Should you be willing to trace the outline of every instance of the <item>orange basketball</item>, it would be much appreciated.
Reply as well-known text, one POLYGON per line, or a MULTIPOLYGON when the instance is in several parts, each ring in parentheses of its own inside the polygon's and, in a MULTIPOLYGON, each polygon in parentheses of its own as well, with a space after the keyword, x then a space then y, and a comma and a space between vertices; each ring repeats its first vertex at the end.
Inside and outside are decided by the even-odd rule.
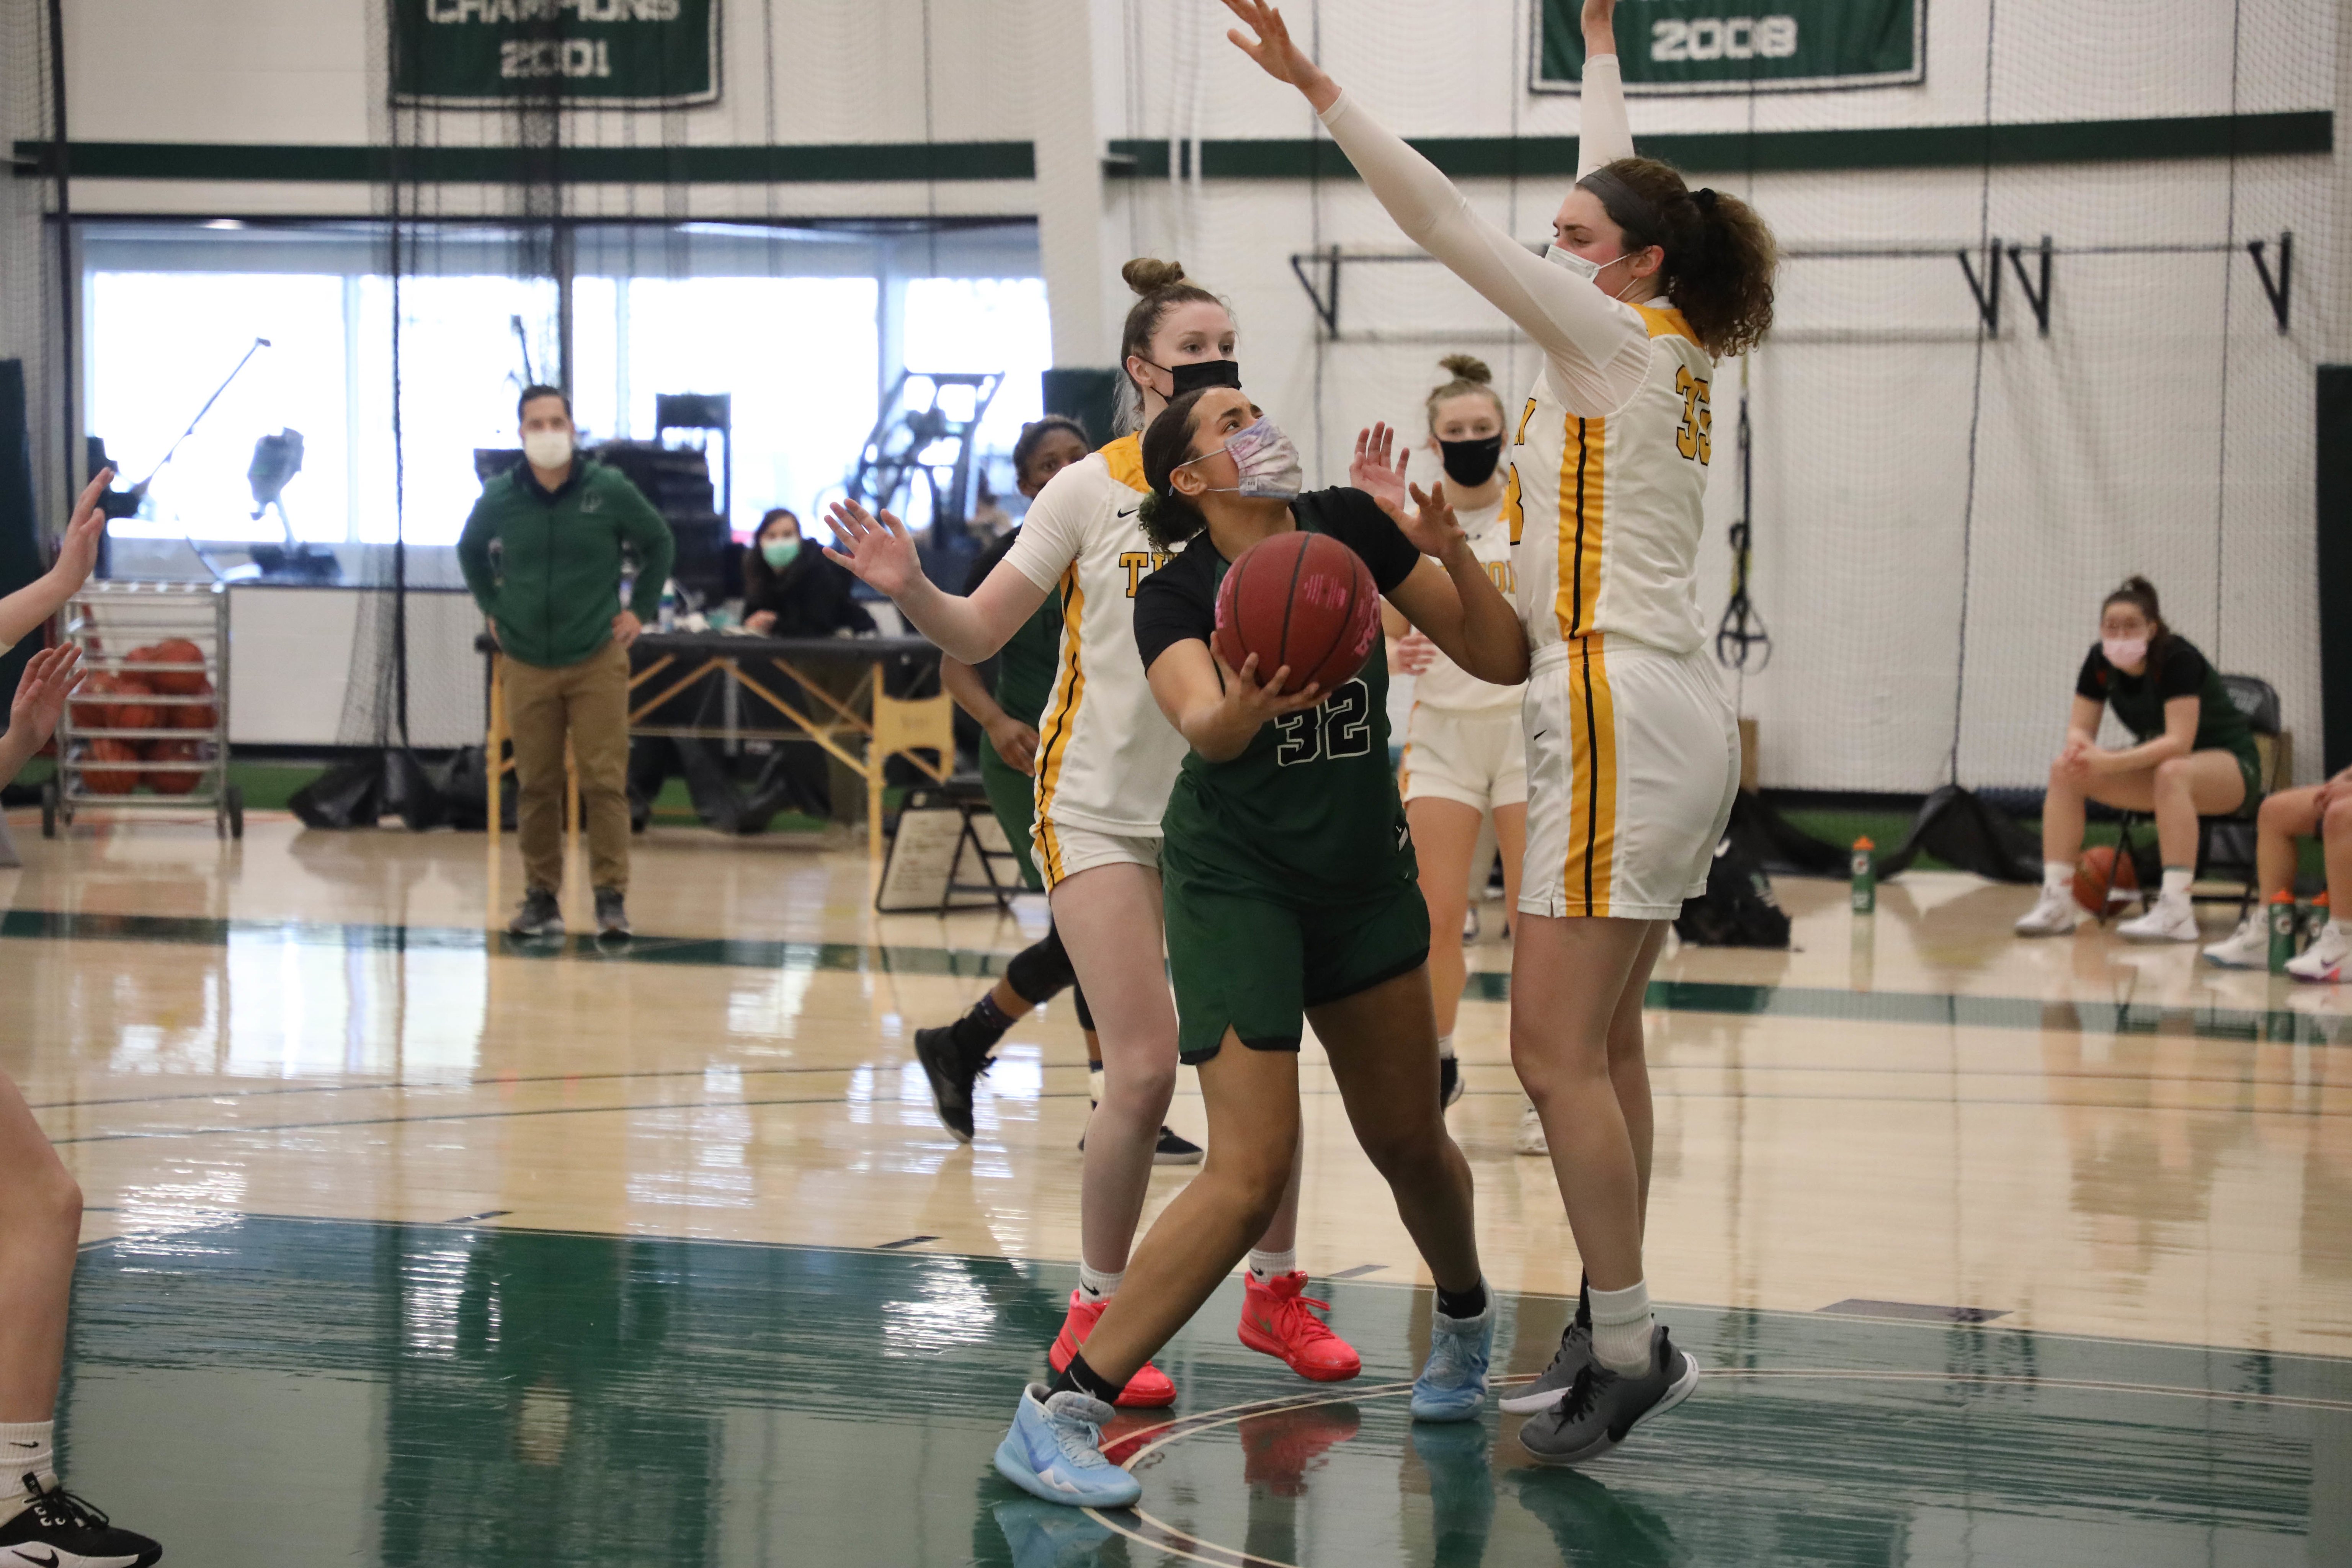
MULTIPOLYGON (((114 702, 109 706, 107 723, 110 727, 124 730, 146 730, 163 727, 164 709, 154 704, 131 700, 114 702)), ((154 695, 153 689, 143 681, 127 677, 119 679, 114 689, 117 695, 123 698, 142 698, 154 695)))
POLYGON ((110 726, 112 703, 98 700, 111 695, 118 686, 120 678, 106 671, 92 671, 83 678, 69 704, 72 723, 79 729, 101 729, 110 726))
MULTIPOLYGON (((2137 894, 2139 887, 2137 867, 2129 855, 2119 855, 2115 846, 2097 846, 2084 851, 2078 861, 2074 886, 2074 897, 2079 906, 2095 914, 2104 913, 2108 906, 2110 893, 2137 894)), ((2115 902, 2129 901, 2119 898, 2115 902)))
POLYGON ((193 667, 187 671, 149 671, 141 677, 154 692, 166 695, 196 696, 210 689, 203 669, 205 656, 194 641, 173 637, 142 651, 143 657, 133 655, 136 662, 184 663, 193 667))
POLYGON ((140 783, 142 773, 140 750, 130 742, 102 737, 89 742, 82 763, 83 783, 90 795, 129 795, 140 783))
MULTIPOLYGON (((204 776, 200 772, 179 769, 150 769, 144 775, 144 783, 157 795, 183 795, 194 793, 204 776)), ((203 746, 194 741, 163 741, 151 743, 145 750, 149 763, 190 763, 203 761, 203 746)))

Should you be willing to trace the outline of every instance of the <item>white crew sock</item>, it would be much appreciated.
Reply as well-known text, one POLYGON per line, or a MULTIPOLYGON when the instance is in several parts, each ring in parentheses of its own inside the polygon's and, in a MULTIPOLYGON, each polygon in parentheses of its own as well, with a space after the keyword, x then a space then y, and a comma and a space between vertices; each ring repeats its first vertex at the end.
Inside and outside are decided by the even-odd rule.
POLYGON ((55 1488, 54 1420, 33 1423, 0 1423, 0 1523, 16 1516, 31 1501, 23 1479, 28 1474, 35 1476, 41 1489, 55 1488))
POLYGON ((1123 1279, 1123 1270, 1114 1273, 1100 1272, 1082 1262, 1080 1268, 1080 1290, 1083 1299, 1090 1304, 1106 1300, 1116 1293, 1123 1279))
POLYGON ((1297 1255, 1295 1249, 1279 1252, 1254 1249, 1248 1254, 1247 1264, 1251 1276, 1263 1285, 1276 1277, 1297 1272, 1297 1255))
POLYGON ((2163 868, 2159 897, 2163 902, 2186 901, 2193 879, 2193 868, 2168 866, 2163 868))
POLYGON ((2044 891, 2071 892, 2076 868, 2071 863, 2052 860, 2044 862, 2044 891))
POLYGON ((1098 1105, 1102 1093, 1104 1068, 1101 1062, 1090 1062, 1088 1067, 1089 1076, 1089 1095, 1090 1110, 1098 1105))
POLYGON ((1654 1324, 1645 1281, 1614 1291, 1591 1289, 1589 1292, 1591 1314, 1593 1354, 1604 1366, 1625 1376, 1647 1373, 1652 1364, 1652 1339, 1654 1324))
POLYGON ((1453 1036, 1448 1034, 1440 1037, 1437 1042, 1439 1057, 1443 1059, 1454 1059, 1456 1055, 1453 1036))

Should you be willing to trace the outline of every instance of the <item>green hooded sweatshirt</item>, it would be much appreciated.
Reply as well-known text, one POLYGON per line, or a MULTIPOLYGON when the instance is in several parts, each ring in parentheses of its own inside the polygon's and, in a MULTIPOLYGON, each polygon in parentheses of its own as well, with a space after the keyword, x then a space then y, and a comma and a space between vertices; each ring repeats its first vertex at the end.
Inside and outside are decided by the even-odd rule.
POLYGON ((635 556, 635 583, 628 607, 643 621, 652 624, 675 558, 675 542, 668 525, 623 474, 582 456, 575 458, 571 477, 552 493, 541 488, 525 463, 487 482, 466 523, 457 549, 465 581, 483 612, 495 622, 501 648, 511 658, 538 668, 564 668, 592 658, 610 640, 627 545, 635 556))

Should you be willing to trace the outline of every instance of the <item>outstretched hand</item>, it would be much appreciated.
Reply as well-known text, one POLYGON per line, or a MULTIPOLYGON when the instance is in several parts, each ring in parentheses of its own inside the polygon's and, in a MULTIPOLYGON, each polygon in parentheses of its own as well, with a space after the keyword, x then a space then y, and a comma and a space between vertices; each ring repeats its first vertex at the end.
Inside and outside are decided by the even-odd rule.
POLYGON ((1406 487, 1416 510, 1409 514, 1400 503, 1385 498, 1374 497, 1410 542, 1422 553, 1447 563, 1455 550, 1467 547, 1467 537, 1440 485, 1433 485, 1426 491, 1417 485, 1406 487))
POLYGON ((1393 429, 1378 421, 1372 427, 1359 432, 1349 472, 1349 485, 1368 495, 1393 515, 1393 507, 1402 506, 1407 494, 1404 476, 1410 457, 1410 447, 1397 451, 1393 429))
POLYGON ((1318 113, 1328 110, 1339 97, 1339 88, 1291 37, 1277 8, 1260 0, 1223 0, 1229 10, 1256 36, 1250 37, 1236 29, 1228 29, 1227 37, 1270 76, 1300 89, 1318 113))
POLYGON ((59 546, 52 572, 65 594, 77 593, 95 568, 106 523, 100 501, 116 473, 110 466, 95 474, 80 494, 59 546))
POLYGON ((915 544, 899 519, 885 509, 877 518, 855 500, 845 499, 832 504, 825 518, 842 548, 825 547, 825 554, 878 592, 895 600, 923 578, 915 544))
POLYGON ((26 666, 11 706, 8 735, 28 752, 47 742, 59 721, 67 698, 82 679, 78 668, 81 649, 77 645, 66 644, 35 654, 26 666))

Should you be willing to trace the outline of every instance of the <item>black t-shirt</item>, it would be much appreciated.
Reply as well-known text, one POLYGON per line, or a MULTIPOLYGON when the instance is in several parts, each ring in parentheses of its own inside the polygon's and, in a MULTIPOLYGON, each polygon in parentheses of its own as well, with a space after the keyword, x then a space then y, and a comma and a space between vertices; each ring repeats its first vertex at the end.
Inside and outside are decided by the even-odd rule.
MULTIPOLYGON (((1418 875, 1388 752, 1386 661, 1377 647, 1359 672, 1314 708, 1264 724, 1242 754, 1216 764, 1188 752, 1163 819, 1163 868, 1170 878, 1293 906, 1370 896, 1418 875)), ((1178 641, 1213 639, 1217 592, 1229 564, 1204 532, 1169 564, 1145 577, 1135 597, 1134 631, 1145 668, 1178 641)), ((1381 594, 1391 592, 1414 571, 1420 554, 1370 498, 1355 489, 1335 489, 1301 495, 1291 506, 1298 528, 1337 538, 1364 559, 1381 594)))
POLYGON ((2129 675, 2116 668, 2106 658, 2101 644, 2093 644, 2078 676, 2076 695, 2106 705, 2137 741, 2147 742, 2166 732, 2165 704, 2173 700, 2189 696, 2200 699, 2200 717, 2192 750, 2226 749, 2251 762, 2258 760, 2249 722, 2232 701, 2210 661, 2187 639, 2174 636, 2159 657, 2153 655, 2139 675, 2129 675))

